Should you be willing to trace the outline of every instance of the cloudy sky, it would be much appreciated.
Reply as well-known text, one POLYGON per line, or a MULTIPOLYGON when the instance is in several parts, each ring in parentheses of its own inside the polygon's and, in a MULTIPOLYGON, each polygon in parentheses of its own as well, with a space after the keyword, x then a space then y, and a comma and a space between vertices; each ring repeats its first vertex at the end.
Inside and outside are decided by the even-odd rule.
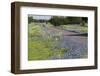
POLYGON ((28 15, 34 18, 32 19, 42 20, 40 19, 45 20, 50 20, 52 16, 43 16, 39 15, 41 16, 37 15, 38 16, 32 15, 28 15))
POLYGON ((33 16, 34 19, 41 20, 42 19, 43 20, 47 20, 51 19, 51 16, 33 16))

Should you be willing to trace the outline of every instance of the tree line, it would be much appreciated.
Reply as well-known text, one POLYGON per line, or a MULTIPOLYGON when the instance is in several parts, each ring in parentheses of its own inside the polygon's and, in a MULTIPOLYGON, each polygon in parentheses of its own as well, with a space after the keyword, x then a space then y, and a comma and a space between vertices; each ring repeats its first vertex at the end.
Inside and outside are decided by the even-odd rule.
POLYGON ((70 24, 80 24, 81 26, 85 26, 85 23, 89 22, 88 21, 87 17, 71 17, 57 16, 52 16, 51 19, 47 20, 42 19, 38 20, 40 19, 33 19, 32 15, 31 17, 28 17, 28 23, 35 22, 42 22, 40 23, 44 22, 48 23, 48 22, 54 25, 55 26, 65 25, 70 24))

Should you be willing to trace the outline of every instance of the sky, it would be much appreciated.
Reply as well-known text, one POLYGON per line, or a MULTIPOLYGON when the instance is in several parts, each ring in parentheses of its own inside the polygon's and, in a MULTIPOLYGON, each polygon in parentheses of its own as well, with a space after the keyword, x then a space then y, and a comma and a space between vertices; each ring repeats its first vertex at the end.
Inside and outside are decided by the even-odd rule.
POLYGON ((33 19, 42 20, 40 19, 45 20, 50 20, 52 16, 33 16, 33 19))

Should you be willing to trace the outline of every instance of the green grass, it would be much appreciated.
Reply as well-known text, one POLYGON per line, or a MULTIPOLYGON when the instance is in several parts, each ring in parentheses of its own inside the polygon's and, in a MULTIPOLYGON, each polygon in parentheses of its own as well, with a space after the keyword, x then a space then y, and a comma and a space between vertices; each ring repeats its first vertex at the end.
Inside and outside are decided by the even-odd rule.
POLYGON ((47 59, 51 56, 53 52, 46 46, 45 47, 45 43, 41 40, 34 41, 30 40, 29 43, 28 47, 29 45, 28 49, 29 47, 28 51, 29 49, 28 54, 29 52, 28 59, 31 60, 38 60, 47 59))
POLYGON ((55 56, 59 58, 64 54, 64 48, 59 48, 59 47, 58 43, 59 45, 59 40, 57 41, 52 37, 45 32, 44 31, 42 26, 38 23, 32 23, 28 25, 28 60, 45 60, 49 59, 53 56, 55 56), (55 48, 56 46, 56 49, 53 49, 51 48, 55 48))
POLYGON ((79 31, 85 33, 83 32, 87 33, 88 31, 88 26, 84 26, 76 25, 61 25, 61 28, 68 30, 72 29, 79 30, 79 31))
POLYGON ((80 58, 88 58, 88 52, 86 51, 87 49, 86 47, 82 53, 80 58))

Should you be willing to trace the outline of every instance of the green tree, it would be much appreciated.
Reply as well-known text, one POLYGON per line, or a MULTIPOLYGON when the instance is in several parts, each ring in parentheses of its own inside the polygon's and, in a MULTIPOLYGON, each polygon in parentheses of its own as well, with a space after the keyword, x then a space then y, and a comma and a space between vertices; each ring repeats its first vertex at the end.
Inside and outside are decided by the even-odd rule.
POLYGON ((66 22, 65 18, 61 16, 60 17, 58 16, 54 16, 48 21, 55 26, 59 26, 65 24, 66 22))
POLYGON ((28 22, 29 24, 34 21, 33 17, 31 16, 29 17, 28 18, 28 22))
POLYGON ((81 20, 80 26, 86 26, 87 21, 88 23, 88 18, 86 17, 82 17, 81 20))
POLYGON ((67 17, 67 23, 70 24, 80 24, 81 20, 81 17, 67 17))

